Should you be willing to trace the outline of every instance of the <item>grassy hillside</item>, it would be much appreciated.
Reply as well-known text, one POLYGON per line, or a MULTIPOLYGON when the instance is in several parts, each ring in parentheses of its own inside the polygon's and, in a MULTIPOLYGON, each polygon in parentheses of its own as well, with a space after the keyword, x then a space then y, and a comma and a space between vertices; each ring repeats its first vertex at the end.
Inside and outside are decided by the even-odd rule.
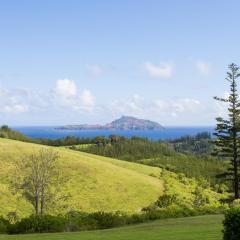
POLYGON ((221 234, 223 216, 217 215, 213 216, 209 215, 210 216, 191 217, 187 218, 171 219, 166 219, 144 224, 133 226, 128 227, 118 228, 107 230, 93 231, 89 231, 77 233, 67 233, 45 234, 33 234, 12 236, 0 235, 0 239, 9 240, 55 240, 59 239, 70 240, 111 240, 115 239, 122 240, 126 239, 131 240, 176 240, 218 240, 222 238, 222 232, 221 234))
MULTIPOLYGON (((138 211, 143 207, 145 207, 156 201, 159 196, 165 192, 177 195, 181 202, 189 206, 194 203, 196 197, 194 194, 196 187, 201 187, 200 197, 208 204, 213 205, 219 204, 218 200, 224 196, 214 192, 209 188, 205 186, 201 186, 198 181, 158 168, 134 163, 71 150, 63 148, 59 148, 49 147, 59 152, 60 156, 60 163, 62 171, 69 179, 68 183, 63 184, 60 194, 63 193, 70 196, 66 201, 57 201, 48 213, 54 214, 67 212, 73 210, 88 211, 114 211, 118 210, 127 211, 138 211)), ((0 138, 0 206, 5 206, 0 208, 0 215, 5 215, 12 211, 16 211, 19 216, 25 216, 30 214, 32 210, 30 205, 19 195, 12 194, 8 187, 8 182, 9 176, 13 175, 14 164, 25 155, 43 148, 44 146, 0 138)))
MULTIPOLYGON (((59 152, 60 156, 61 167, 64 173, 69 177, 70 181, 64 185, 62 191, 66 193, 70 194, 70 198, 63 204, 60 203, 55 205, 52 211, 67 211, 72 210, 95 211, 101 210, 108 211, 116 210, 133 211, 138 210, 156 200, 163 190, 163 181, 148 175, 154 174, 159 175, 161 170, 160 169, 132 163, 117 161, 101 157, 96 157, 89 154, 81 153, 65 149, 55 148, 55 150, 59 152)), ((0 139, 0 206, 5 206, 0 208, 0 214, 6 215, 9 211, 17 211, 20 216, 29 214, 31 207, 20 196, 11 194, 7 186, 7 178, 11 173, 15 162, 26 154, 42 148, 42 146, 33 144, 4 139, 0 139)))

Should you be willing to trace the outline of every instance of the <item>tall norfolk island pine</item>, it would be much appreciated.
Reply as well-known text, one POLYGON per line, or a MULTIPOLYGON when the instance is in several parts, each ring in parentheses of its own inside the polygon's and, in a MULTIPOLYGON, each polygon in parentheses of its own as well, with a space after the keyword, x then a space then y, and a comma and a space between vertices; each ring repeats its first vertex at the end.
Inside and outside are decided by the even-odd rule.
POLYGON ((215 141, 215 153, 220 157, 222 157, 230 161, 230 166, 222 176, 231 181, 233 189, 235 199, 239 199, 239 181, 240 177, 239 173, 240 141, 240 101, 237 88, 237 80, 240 76, 239 67, 232 63, 229 67, 227 74, 226 80, 230 82, 230 93, 229 97, 225 98, 221 98, 215 97, 216 100, 227 103, 228 105, 228 116, 227 121, 221 117, 216 118, 217 122, 216 131, 215 135, 217 138, 215 141))

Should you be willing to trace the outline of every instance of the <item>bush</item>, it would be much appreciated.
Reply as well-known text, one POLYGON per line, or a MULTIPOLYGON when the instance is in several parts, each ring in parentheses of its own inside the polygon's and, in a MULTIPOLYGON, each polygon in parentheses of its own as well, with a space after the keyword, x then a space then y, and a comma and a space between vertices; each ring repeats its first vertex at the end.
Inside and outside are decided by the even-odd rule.
POLYGON ((157 201, 150 205, 146 207, 142 208, 142 211, 154 211, 158 210, 162 208, 166 208, 172 206, 179 206, 180 204, 179 199, 178 201, 177 195, 173 194, 164 194, 160 196, 157 201))
POLYGON ((53 216, 49 215, 39 216, 31 215, 30 217, 22 219, 9 227, 9 232, 10 234, 29 233, 34 233, 53 232, 60 232, 65 230, 65 220, 66 219, 61 216, 53 216))
POLYGON ((224 236, 224 240, 239 240, 240 238, 240 208, 233 208, 229 210, 225 213, 225 218, 223 223, 224 227, 224 232, 223 230, 224 236))
POLYGON ((72 212, 67 213, 65 217, 66 219, 66 231, 75 231, 86 230, 90 230, 97 229, 97 224, 96 220, 92 219, 89 218, 89 214, 84 212, 74 211, 70 211, 72 212))
POLYGON ((98 228, 99 229, 103 229, 116 227, 121 226, 126 224, 127 220, 127 215, 120 212, 111 213, 101 212, 97 212, 89 214, 89 218, 92 219, 94 219, 96 221, 98 228))
POLYGON ((5 219, 2 217, 0 217, 0 234, 7 233, 8 231, 8 229, 10 225, 9 221, 5 219))
POLYGON ((234 207, 238 207, 239 209, 240 205, 240 199, 235 199, 232 203, 233 208, 234 207))
POLYGON ((155 203, 156 206, 160 208, 165 208, 175 204, 178 205, 179 203, 179 202, 176 195, 174 194, 165 194, 161 195, 155 203))

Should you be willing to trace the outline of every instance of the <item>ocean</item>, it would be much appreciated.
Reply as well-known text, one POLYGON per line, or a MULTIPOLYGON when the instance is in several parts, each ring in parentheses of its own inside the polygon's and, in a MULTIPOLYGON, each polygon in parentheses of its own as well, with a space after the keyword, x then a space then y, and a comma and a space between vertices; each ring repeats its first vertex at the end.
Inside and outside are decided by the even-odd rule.
POLYGON ((68 136, 87 137, 91 138, 98 136, 108 136, 113 134, 122 136, 127 137, 137 136, 142 137, 146 137, 152 140, 162 140, 173 139, 188 135, 194 136, 198 133, 202 132, 206 132, 213 133, 215 128, 210 126, 208 127, 167 127, 163 130, 154 131, 147 131, 131 130, 133 131, 123 130, 60 130, 55 127, 48 127, 44 126, 35 127, 30 126, 28 127, 11 127, 14 129, 21 132, 26 135, 33 138, 46 138, 55 139, 64 137, 68 136))

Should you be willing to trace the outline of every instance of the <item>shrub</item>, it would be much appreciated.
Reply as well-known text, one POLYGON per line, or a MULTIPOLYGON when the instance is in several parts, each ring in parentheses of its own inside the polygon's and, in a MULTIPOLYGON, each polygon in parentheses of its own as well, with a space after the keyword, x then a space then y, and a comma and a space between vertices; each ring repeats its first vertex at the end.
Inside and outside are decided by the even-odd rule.
POLYGON ((197 208, 208 204, 210 203, 209 196, 207 195, 202 187, 196 187, 194 193, 194 198, 195 196, 193 203, 195 208, 196 206, 197 208))
POLYGON ((233 208, 229 210, 225 213, 225 218, 223 223, 224 227, 223 234, 224 232, 224 240, 239 240, 240 238, 240 208, 233 208))
POLYGON ((90 218, 89 219, 89 214, 84 212, 74 211, 70 211, 72 212, 67 213, 65 217, 66 219, 66 231, 75 231, 86 230, 90 230, 97 229, 98 228, 96 219, 90 218))
POLYGON ((172 205, 178 205, 179 202, 176 195, 174 194, 163 194, 163 196, 162 194, 154 204, 158 207, 160 208, 164 208, 168 207, 172 205))
POLYGON ((150 205, 146 207, 142 208, 142 211, 155 211, 159 209, 160 208, 166 208, 170 206, 177 206, 179 205, 179 201, 177 197, 177 195, 173 194, 164 194, 160 196, 157 201, 150 205))
POLYGON ((126 214, 121 212, 99 212, 89 213, 79 212, 71 211, 73 212, 69 212, 66 216, 66 229, 69 231, 85 230, 96 229, 104 229, 116 227, 128 224, 129 218, 130 217, 126 214))
POLYGON ((240 207, 240 199, 236 199, 232 202, 232 206, 235 207, 240 207))
POLYGON ((8 231, 8 229, 10 225, 9 221, 5 219, 2 217, 0 217, 0 234, 7 233, 8 231))
POLYGON ((11 225, 9 229, 9 233, 13 234, 24 233, 31 233, 56 232, 60 232, 65 230, 65 219, 61 216, 53 216, 49 215, 39 216, 31 215, 30 217, 26 218, 24 218, 14 224, 11 225))
POLYGON ((96 213, 89 214, 89 218, 95 220, 99 229, 103 229, 117 227, 123 225, 125 225, 127 221, 127 215, 120 212, 111 213, 101 212, 94 212, 96 213))

